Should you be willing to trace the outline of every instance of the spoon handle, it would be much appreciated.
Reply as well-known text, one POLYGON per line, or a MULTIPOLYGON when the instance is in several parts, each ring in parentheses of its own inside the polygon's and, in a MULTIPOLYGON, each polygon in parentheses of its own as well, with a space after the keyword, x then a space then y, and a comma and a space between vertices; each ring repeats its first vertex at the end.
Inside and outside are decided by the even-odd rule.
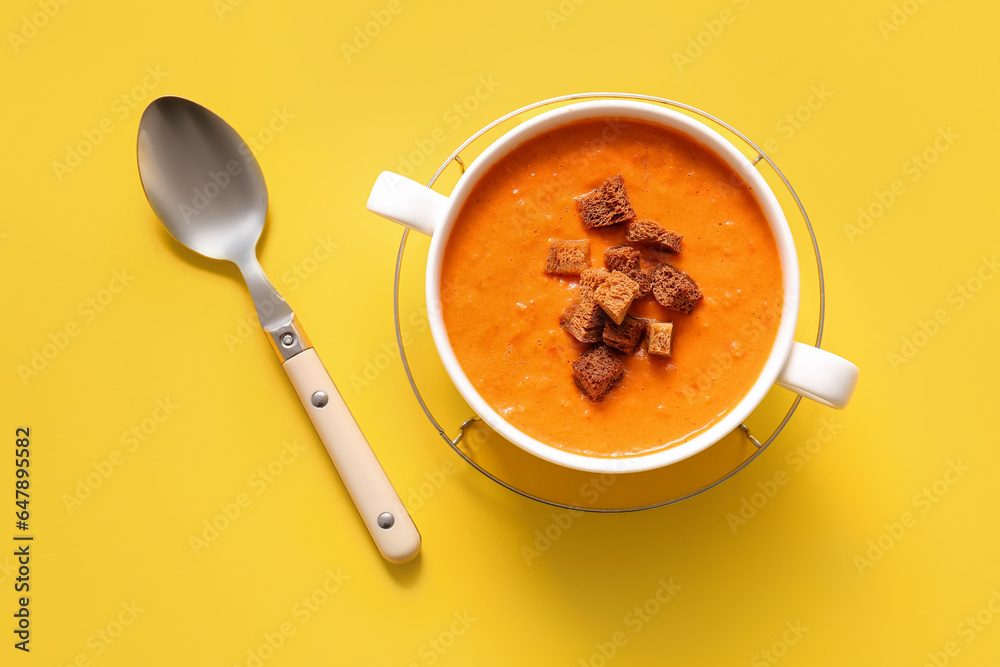
POLYGON ((314 426, 336 467, 374 542, 385 559, 394 563, 406 562, 417 556, 421 543, 420 534, 325 368, 314 348, 310 347, 283 362, 283 366, 314 426))

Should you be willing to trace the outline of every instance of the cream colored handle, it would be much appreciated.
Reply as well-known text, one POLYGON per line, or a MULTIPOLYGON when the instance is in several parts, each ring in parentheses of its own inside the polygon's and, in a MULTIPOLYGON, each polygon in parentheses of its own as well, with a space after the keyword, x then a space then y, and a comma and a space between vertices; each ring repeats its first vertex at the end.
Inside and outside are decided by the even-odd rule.
POLYGON ((421 544, 420 534, 314 349, 309 348, 284 362, 283 366, 375 543, 384 558, 393 563, 407 562, 417 555, 421 544))

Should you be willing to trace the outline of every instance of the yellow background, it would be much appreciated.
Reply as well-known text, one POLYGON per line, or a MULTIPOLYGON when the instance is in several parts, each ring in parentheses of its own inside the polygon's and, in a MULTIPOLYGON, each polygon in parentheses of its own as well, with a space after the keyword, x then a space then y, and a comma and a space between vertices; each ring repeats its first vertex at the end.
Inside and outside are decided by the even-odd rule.
POLYGON ((996 526, 1000 465, 995 432, 997 292, 991 266, 1000 238, 996 201, 998 11, 992 3, 930 1, 615 3, 603 1, 268 3, 261 0, 114 2, 9 0, 0 11, 4 214, 0 220, 0 284, 5 285, 0 432, 7 448, 0 471, 0 657, 3 665, 378 665, 923 664, 990 665, 1000 658, 1000 548, 996 526), (806 204, 824 252, 828 302, 824 345, 858 363, 863 375, 854 403, 842 414, 804 403, 780 437, 742 473, 701 495, 673 506, 627 515, 574 515, 516 496, 479 475, 450 451, 424 419, 395 357, 365 386, 353 382, 393 344, 391 288, 400 228, 363 210, 373 178, 431 142, 413 176, 424 181, 462 140, 492 119, 535 100, 589 90, 621 90, 678 99, 715 114, 767 146, 806 204), (423 533, 423 555, 405 567, 382 563, 262 333, 246 324, 253 308, 235 269, 200 259, 170 240, 148 208, 135 169, 135 129, 144 104, 161 93, 191 96, 257 142, 272 202, 260 261, 294 308, 423 533), (13 649, 13 445, 17 426, 32 428, 32 638, 30 655, 13 649), (190 542, 244 492, 252 501, 198 553, 190 542), (257 472, 281 455, 285 440, 301 447, 267 484, 257 472), (65 343, 36 376, 18 373, 53 340, 65 343), (83 141, 93 148, 69 173, 52 166, 83 141), (80 484, 112 468, 78 505, 65 502, 80 484), (754 499, 761 506, 744 525, 728 520, 754 499), (890 203, 861 230, 858 207, 879 213, 879 198, 890 203), (147 430, 138 444, 124 437, 133 427, 147 430), (493 89, 468 104, 483 80, 493 89), (445 115, 458 103, 468 117, 445 115), (910 161, 926 152, 926 170, 910 161), (808 462, 795 451, 812 444, 808 462))

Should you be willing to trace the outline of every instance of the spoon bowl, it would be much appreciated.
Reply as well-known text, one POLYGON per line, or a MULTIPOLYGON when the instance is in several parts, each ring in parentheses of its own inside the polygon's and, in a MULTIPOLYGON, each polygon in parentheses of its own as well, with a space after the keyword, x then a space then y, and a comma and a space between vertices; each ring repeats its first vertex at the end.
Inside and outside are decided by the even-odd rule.
POLYGON ((267 189, 262 170, 246 144, 231 126, 211 111, 187 99, 178 97, 161 97, 150 104, 140 120, 137 152, 140 177, 153 210, 173 237, 192 250, 208 257, 238 262, 254 249, 264 226, 268 203, 267 189))

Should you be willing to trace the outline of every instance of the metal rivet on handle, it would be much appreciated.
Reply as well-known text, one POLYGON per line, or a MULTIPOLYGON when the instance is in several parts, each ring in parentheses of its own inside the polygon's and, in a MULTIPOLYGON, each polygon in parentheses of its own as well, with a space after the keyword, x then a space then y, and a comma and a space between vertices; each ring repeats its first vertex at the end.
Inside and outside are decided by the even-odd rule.
POLYGON ((328 404, 328 396, 325 392, 321 391, 316 391, 311 397, 311 402, 316 408, 321 408, 328 404))
POLYGON ((384 529, 388 529, 394 525, 394 518, 392 514, 387 512, 383 512, 385 513, 380 514, 377 520, 378 526, 384 529))
POLYGON ((286 333, 281 336, 281 340, 282 344, 288 347, 292 346, 295 340, 294 335, 290 333, 286 333))

